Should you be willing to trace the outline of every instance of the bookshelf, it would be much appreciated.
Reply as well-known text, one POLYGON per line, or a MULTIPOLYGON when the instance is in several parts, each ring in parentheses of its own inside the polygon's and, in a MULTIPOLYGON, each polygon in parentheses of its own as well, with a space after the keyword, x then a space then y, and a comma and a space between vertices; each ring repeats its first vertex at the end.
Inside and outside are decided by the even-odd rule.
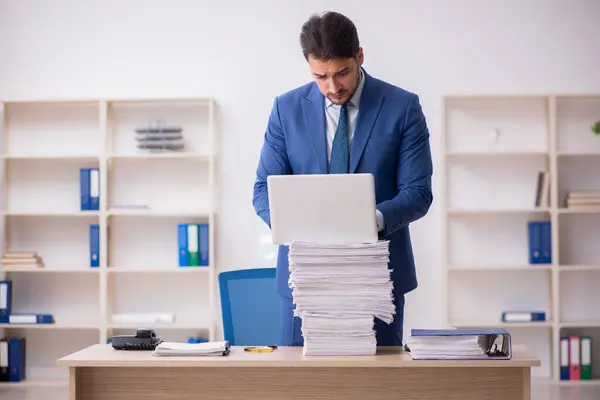
POLYGON ((46 388, 66 388, 68 371, 56 367, 56 359, 90 344, 107 342, 114 334, 134 334, 138 327, 155 328, 162 339, 184 341, 191 337, 215 340, 216 262, 215 258, 216 190, 215 102, 211 98, 169 99, 132 99, 21 101, 1 103, 2 148, 0 152, 3 193, 1 212, 3 254, 8 251, 28 250, 37 252, 43 261, 44 268, 0 266, 0 278, 13 280, 13 312, 52 313, 55 319, 55 324, 0 324, 0 336, 20 336, 26 338, 27 358, 27 379, 19 383, 0 383, 0 391, 15 386, 41 390, 43 396, 47 395, 46 388), (180 267, 178 255, 178 223, 208 223, 209 266, 180 267), (138 148, 135 129, 158 123, 181 127, 185 147, 177 151, 154 151, 138 148), (80 211, 80 168, 99 168, 100 209, 80 211), (114 314, 169 313, 175 318, 172 323, 157 324, 113 320, 114 314), (99 225, 99 267, 90 267, 90 224, 99 225))
POLYGON ((443 119, 442 162, 438 169, 444 175, 442 189, 438 197, 443 211, 442 225, 443 279, 443 309, 447 325, 459 328, 502 327, 511 332, 514 342, 525 344, 541 356, 542 366, 532 370, 532 376, 562 385, 600 384, 600 289, 600 253, 597 242, 600 235, 600 206, 568 207, 566 198, 574 191, 600 190, 600 135, 593 134, 591 127, 600 117, 600 95, 553 94, 524 96, 448 96, 443 99, 443 119), (592 380, 560 380, 560 337, 570 335, 591 336, 592 380), (530 263, 528 222, 533 220, 550 221, 552 260, 546 264, 530 263), (502 311, 546 312, 546 321, 502 323, 502 311), (548 206, 535 206, 539 171, 549 172, 548 206))

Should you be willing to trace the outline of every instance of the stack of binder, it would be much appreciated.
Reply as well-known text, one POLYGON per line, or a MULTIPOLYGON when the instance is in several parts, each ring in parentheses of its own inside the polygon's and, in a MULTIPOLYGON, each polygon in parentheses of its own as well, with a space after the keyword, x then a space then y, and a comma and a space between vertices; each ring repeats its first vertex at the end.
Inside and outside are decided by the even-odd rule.
POLYGON ((407 343, 412 359, 417 360, 441 360, 445 359, 460 360, 476 360, 495 359, 504 360, 512 358, 512 343, 511 336, 506 330, 498 328, 496 329, 468 329, 464 330, 450 329, 435 329, 431 330, 421 329, 413 329, 407 343))
POLYGON ((389 257, 388 241, 381 242, 350 245, 331 245, 300 242, 293 242, 289 249, 290 286, 292 290, 293 301, 296 305, 294 314, 302 319, 303 351, 304 355, 375 355, 377 346, 374 325, 374 317, 390 324, 393 320, 395 309, 392 292, 393 288, 388 267, 389 257))
POLYGON ((12 269, 35 268, 44 268, 44 263, 41 257, 37 252, 33 251, 7 251, 3 257, 2 262, 4 269, 12 269))
POLYGON ((184 147, 183 135, 182 134, 183 129, 178 126, 173 126, 167 125, 162 121, 151 122, 146 126, 139 127, 135 129, 136 134, 137 148, 156 152, 157 151, 171 151, 182 150, 184 147))

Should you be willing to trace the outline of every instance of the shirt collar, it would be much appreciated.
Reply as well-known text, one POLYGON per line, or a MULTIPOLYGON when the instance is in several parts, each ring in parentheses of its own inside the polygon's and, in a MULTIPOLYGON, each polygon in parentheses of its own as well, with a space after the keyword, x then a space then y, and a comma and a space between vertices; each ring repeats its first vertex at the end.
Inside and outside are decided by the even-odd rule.
MULTIPOLYGON (((361 67, 359 69, 361 76, 359 83, 355 92, 351 98, 348 102, 348 105, 355 107, 358 107, 363 89, 364 85, 365 77, 361 67)), ((332 105, 334 104, 331 100, 326 97, 325 98, 325 102, 326 108, 328 108, 332 105)))

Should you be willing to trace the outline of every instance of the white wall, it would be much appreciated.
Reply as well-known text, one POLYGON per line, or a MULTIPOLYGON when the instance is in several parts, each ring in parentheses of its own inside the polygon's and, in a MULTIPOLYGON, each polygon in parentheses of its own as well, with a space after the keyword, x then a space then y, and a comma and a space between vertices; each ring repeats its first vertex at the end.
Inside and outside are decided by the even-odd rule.
MULTIPOLYGON (((345 13, 357 24, 365 55, 365 68, 373 75, 419 93, 430 124, 435 165, 440 155, 440 96, 447 93, 501 93, 600 92, 600 4, 597 0, 419 1, 258 1, 259 7, 247 1, 119 0, 88 1, 62 0, 4 0, 0 4, 0 98, 8 100, 36 98, 158 96, 213 96, 218 100, 220 127, 220 173, 222 200, 218 231, 219 265, 223 270, 270 265, 260 238, 266 231, 251 205, 255 167, 273 97, 311 79, 298 44, 299 27, 311 13, 331 9, 345 13), (240 227, 252 229, 252 235, 243 234, 240 227)), ((429 215, 412 227, 420 286, 407 300, 406 328, 441 326, 440 215, 436 201, 429 215)), ((436 175, 436 189, 440 183, 436 175)))

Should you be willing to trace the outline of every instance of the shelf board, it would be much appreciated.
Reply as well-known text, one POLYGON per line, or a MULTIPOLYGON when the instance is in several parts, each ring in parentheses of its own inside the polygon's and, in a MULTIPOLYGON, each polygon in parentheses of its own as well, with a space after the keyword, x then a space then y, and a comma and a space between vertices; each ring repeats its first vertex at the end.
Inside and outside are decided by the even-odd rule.
MULTIPOLYGON (((459 100, 484 100, 482 101, 491 100, 545 100, 545 96, 554 95, 550 93, 546 94, 523 94, 505 93, 507 94, 497 93, 484 94, 480 93, 449 93, 442 96, 443 99, 447 101, 459 100)), ((580 95, 572 95, 578 97, 580 95)))
POLYGON ((0 215, 11 216, 36 217, 97 217, 104 213, 110 216, 134 216, 157 217, 194 217, 209 218, 212 213, 200 210, 196 211, 176 211, 172 212, 168 211, 156 211, 149 209, 126 208, 119 210, 110 210, 105 212, 97 211, 81 211, 63 212, 59 211, 55 212, 49 211, 6 211, 0 212, 0 215))
POLYGON ((576 151, 558 151, 557 154, 558 157, 596 157, 600 156, 600 152, 596 152, 576 151))
POLYGON ((85 268, 42 268, 24 267, 20 268, 16 267, 14 268, 0 268, 0 273, 84 273, 88 274, 90 273, 95 274, 99 273, 99 268, 95 268, 89 267, 85 268))
POLYGON ((110 324, 106 327, 109 329, 137 329, 141 326, 149 329, 176 330, 209 330, 209 327, 207 325, 199 324, 169 324, 147 323, 143 323, 139 324, 110 324))
POLYGON ((7 216, 39 217, 98 217, 101 213, 98 211, 74 211, 70 212, 66 211, 55 211, 57 212, 49 211, 4 211, 0 213, 1 214, 7 216))
POLYGON ((600 265, 560 265, 559 267, 559 271, 564 272, 568 272, 587 271, 600 271, 600 265))
POLYGON ((481 215, 512 214, 535 213, 547 213, 552 210, 549 208, 525 208, 521 209, 451 209, 447 211, 449 215, 481 215))
POLYGON ((101 328, 98 325, 82 324, 63 324, 59 323, 49 324, 19 324, 1 323, 0 328, 11 329, 35 329, 74 330, 97 330, 101 328))
POLYGON ((487 156, 496 157, 530 157, 549 156, 549 153, 545 151, 515 151, 505 150, 489 151, 483 150, 479 151, 473 150, 468 150, 466 151, 449 151, 445 154, 449 157, 489 157, 487 156))
POLYGON ((496 322, 490 321, 484 321, 480 322, 472 321, 464 321, 460 322, 456 321, 457 322, 450 322, 449 326, 460 328, 503 328, 507 329, 512 328, 527 328, 548 327, 552 327, 552 321, 521 322, 511 322, 511 323, 500 321, 496 322))
POLYGON ((596 214, 600 213, 600 207, 596 207, 598 208, 560 208, 558 209, 558 213, 563 214, 596 214))
POLYGON ((536 272, 543 271, 549 271, 552 269, 551 264, 525 264, 523 265, 452 265, 448 267, 448 271, 465 272, 492 272, 515 271, 519 271, 528 272, 532 271, 536 272))
POLYGON ((195 266, 193 267, 173 267, 151 268, 133 268, 111 267, 107 268, 108 273, 176 273, 180 273, 184 274, 189 273, 208 273, 212 267, 208 266, 195 266))
POLYGON ((42 105, 49 104, 55 104, 59 105, 64 104, 86 104, 106 102, 110 104, 129 103, 139 103, 140 105, 158 103, 188 103, 204 103, 209 104, 216 100, 212 97, 134 97, 112 98, 108 99, 104 98, 53 98, 49 97, 47 98, 17 99, 13 100, 4 100, 0 99, 0 104, 11 105, 34 105, 38 104, 42 105))
POLYGON ((185 217, 191 217, 208 218, 212 215, 210 212, 202 211, 186 211, 178 212, 160 211, 156 211, 149 209, 140 209, 130 208, 132 209, 111 210, 107 211, 107 216, 133 216, 156 217, 174 218, 185 217))
POLYGON ((164 159, 185 159, 199 161, 203 161, 208 162, 212 156, 208 154, 201 154, 181 152, 165 152, 163 153, 149 153, 116 155, 112 155, 107 158, 110 160, 141 160, 164 159))
POLYGON ((100 158, 96 155, 83 155, 71 154, 50 154, 46 155, 40 154, 41 155, 27 154, 4 154, 0 156, 1 159, 10 160, 21 160, 44 161, 74 161, 87 162, 94 161, 98 162, 100 158))
POLYGON ((136 103, 141 106, 146 105, 162 104, 183 103, 199 103, 204 105, 208 105, 216 100, 211 97, 162 97, 158 98, 150 97, 130 97, 128 98, 115 98, 106 101, 112 105, 115 105, 131 103, 136 103))
POLYGON ((579 321, 566 321, 560 322, 560 328, 600 328, 600 320, 583 320, 579 321))

